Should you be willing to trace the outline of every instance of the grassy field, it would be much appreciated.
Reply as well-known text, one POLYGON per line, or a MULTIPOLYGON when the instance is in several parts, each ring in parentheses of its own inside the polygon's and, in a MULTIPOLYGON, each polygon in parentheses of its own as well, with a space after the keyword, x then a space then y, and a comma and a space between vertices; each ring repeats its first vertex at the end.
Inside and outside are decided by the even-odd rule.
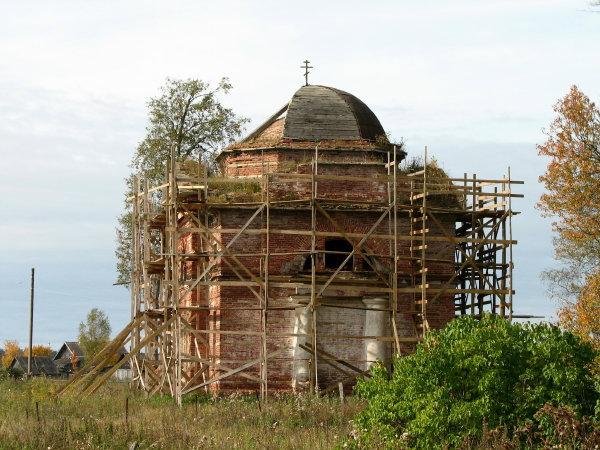
POLYGON ((9 380, 0 381, 0 449, 62 449, 129 448, 135 442, 138 449, 155 448, 173 448, 190 449, 203 448, 328 449, 341 445, 350 431, 352 418, 361 406, 355 399, 349 398, 342 405, 339 399, 283 396, 261 404, 253 397, 230 397, 213 400, 207 397, 187 398, 183 407, 178 408, 169 397, 145 397, 139 392, 130 390, 124 383, 109 383, 90 398, 84 399, 73 397, 57 400, 52 393, 57 387, 57 383, 39 378, 28 382, 9 380), (127 420, 125 412, 126 400, 129 406, 127 420))

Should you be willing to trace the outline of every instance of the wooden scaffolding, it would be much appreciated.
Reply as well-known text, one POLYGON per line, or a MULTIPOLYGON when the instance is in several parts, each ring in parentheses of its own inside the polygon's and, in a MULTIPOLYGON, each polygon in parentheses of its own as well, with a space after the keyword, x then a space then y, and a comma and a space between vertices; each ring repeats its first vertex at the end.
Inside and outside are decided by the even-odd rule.
POLYGON ((198 163, 196 170, 183 169, 173 154, 167 164, 164 184, 152 187, 140 176, 135 177, 132 200, 133 262, 131 281, 131 322, 67 384, 62 393, 77 390, 86 394, 92 394, 120 367, 129 362, 132 369, 134 385, 150 393, 168 393, 180 403, 183 395, 200 390, 233 376, 244 377, 260 385, 260 396, 265 399, 269 391, 269 361, 281 355, 283 348, 269 350, 266 340, 291 337, 269 329, 269 312, 304 305, 310 309, 312 324, 309 335, 301 346, 310 356, 310 391, 318 392, 318 364, 326 364, 336 369, 349 381, 369 374, 355 364, 326 352, 319 344, 316 322, 321 307, 345 307, 326 296, 329 288, 349 283, 340 275, 350 259, 358 255, 370 266, 377 278, 359 287, 388 299, 387 311, 392 325, 389 335, 368 336, 391 343, 395 353, 406 351, 406 346, 420 341, 429 329, 428 308, 443 298, 453 298, 456 315, 482 316, 485 312, 512 319, 514 294, 512 248, 516 243, 512 236, 512 198, 523 196, 512 192, 512 187, 523 182, 510 179, 510 172, 496 179, 481 179, 474 175, 457 178, 440 177, 431 167, 425 150, 424 169, 411 173, 400 172, 396 149, 389 152, 386 165, 387 174, 372 178, 326 175, 319 173, 319 154, 316 148, 308 173, 274 173, 266 166, 259 178, 260 188, 248 202, 221 193, 232 179, 209 177, 204 166, 198 163), (247 331, 216 330, 193 323, 189 312, 215 310, 208 304, 195 304, 188 300, 193 293, 209 298, 211 286, 235 286, 247 288, 255 300, 250 308, 258 313, 258 332, 255 324, 247 331), (378 217, 367 232, 361 235, 345 230, 329 212, 342 201, 322 195, 318 183, 339 181, 359 183, 374 182, 384 185, 387 198, 383 201, 345 204, 346 210, 371 211, 378 217), (310 265, 310 275, 284 277, 270 272, 270 260, 275 253, 270 242, 273 236, 283 234, 308 237, 311 246, 293 253, 306 255, 310 265), (221 334, 254 334, 260 341, 259 356, 235 365, 211 359, 204 350, 221 334), (331 252, 317 247, 317 238, 322 236, 343 238, 352 243, 352 250, 345 254, 337 269, 324 276, 316 271, 317 257, 331 252), (302 210, 311 217, 311 229, 275 229, 270 220, 273 211, 290 208, 302 210), (229 229, 216 228, 213 223, 214 210, 245 208, 249 217, 241 227, 229 229), (399 302, 410 302, 415 327, 411 336, 399 335, 397 326, 399 302), (261 236, 262 252, 245 253, 234 245, 242 236, 261 236), (269 294, 271 288, 294 289, 293 304, 285 306, 273 301, 269 294), (307 195, 292 199, 278 197, 273 193, 287 183, 290 191, 302 184, 307 195), (443 259, 427 248, 436 242, 453 247, 454 259, 443 259), (442 284, 428 278, 431 267, 443 265, 451 271, 442 284), (374 239, 387 242, 388 254, 376 254, 366 243, 374 239), (234 279, 213 276, 219 266, 225 266, 235 275, 234 279), (130 345, 130 353, 115 364, 114 356, 125 343, 130 345), (181 246, 182 236, 191 236, 196 243, 194 252, 181 246), (329 221, 335 231, 317 230, 317 217, 329 221), (259 260, 258 267, 249 267, 243 260, 250 256, 259 260), (384 271, 375 259, 386 262, 388 269, 384 271), (381 233, 381 223, 387 224, 387 233, 381 233), (453 230, 446 225, 450 219, 454 225, 453 230), (441 198, 451 198, 445 202, 435 201, 441 198))

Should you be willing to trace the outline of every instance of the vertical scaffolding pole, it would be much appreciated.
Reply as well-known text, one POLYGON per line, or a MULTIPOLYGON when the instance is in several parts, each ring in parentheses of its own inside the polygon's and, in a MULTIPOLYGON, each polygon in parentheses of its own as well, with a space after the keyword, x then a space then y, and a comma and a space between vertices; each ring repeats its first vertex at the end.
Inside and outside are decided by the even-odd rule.
MULTIPOLYGON (((507 246, 505 242, 507 237, 505 220, 504 216, 506 213, 506 203, 503 198, 503 205, 501 209, 503 213, 503 222, 501 225, 501 238, 503 242, 501 249, 501 259, 500 282, 500 289, 505 292, 508 272, 507 269, 507 246)), ((500 313, 501 317, 506 317, 506 294, 502 293, 500 296, 500 313)), ((503 181, 501 187, 501 192, 504 193, 506 192, 506 183, 503 181)), ((503 180, 507 177, 503 175, 503 180)))
POLYGON ((179 240, 178 210, 177 201, 178 190, 177 183, 177 163, 175 151, 175 145, 171 149, 170 191, 169 206, 171 213, 170 217, 171 235, 171 302, 169 310, 176 316, 174 324, 171 328, 173 336, 171 336, 172 342, 171 357, 174 358, 174 362, 168 361, 167 371, 169 365, 174 365, 172 385, 173 392, 177 405, 181 406, 182 402, 182 391, 181 334, 181 317, 179 312, 180 294, 179 280, 180 278, 180 260, 178 248, 179 240))
MULTIPOLYGON (((476 237, 476 231, 478 223, 476 218, 477 198, 476 194, 477 188, 476 179, 476 175, 472 173, 472 183, 471 181, 472 196, 470 234, 471 242, 467 246, 471 253, 472 264, 475 265, 476 257, 476 246, 475 241, 476 237)), ((469 267, 470 275, 470 286, 471 290, 470 299, 470 309, 471 315, 475 315, 476 295, 475 291, 477 287, 475 271, 474 267, 469 267)))
MULTIPOLYGON (((130 282, 131 296, 131 322, 136 318, 140 310, 139 298, 140 294, 139 275, 139 243, 140 239, 139 232, 140 217, 139 212, 139 205, 140 185, 138 176, 133 176, 133 199, 131 224, 132 244, 132 262, 130 282)), ((137 326, 131 333, 131 338, 130 349, 133 349, 138 344, 140 336, 140 330, 137 326)), ((138 379, 142 382, 141 377, 143 376, 140 372, 138 366, 134 364, 132 367, 132 381, 138 379)))
POLYGON ((317 197, 317 184, 316 177, 318 170, 318 143, 315 147, 313 159, 311 181, 311 289, 310 300, 311 322, 312 360, 311 380, 310 385, 313 394, 318 394, 318 374, 317 351, 317 329, 316 278, 316 266, 317 262, 316 247, 316 227, 317 197))
POLYGON ((429 327, 427 317, 427 267, 426 258, 427 242, 426 238, 427 230, 427 201, 428 193, 427 180, 428 158, 428 149, 425 145, 424 154, 423 192, 422 207, 421 254, 421 308, 422 330, 423 337, 429 327))
MULTIPOLYGON (((458 245, 459 251, 457 252, 458 266, 459 268, 464 261, 465 257, 469 250, 468 243, 459 243, 458 245)), ((467 178, 467 173, 463 173, 463 195, 461 199, 465 210, 468 208, 468 197, 467 193, 468 189, 467 178)), ((466 315, 469 295, 465 292, 459 293, 461 305, 461 315, 466 315)), ((458 275, 460 276, 461 288, 466 290, 468 283, 467 276, 468 278, 468 273, 458 275)), ((461 236, 466 236, 468 235, 467 231, 468 227, 461 231, 461 236)), ((465 216, 462 221, 462 226, 467 227, 467 220, 465 216)))
MULTIPOLYGON (((203 198, 204 206, 203 210, 204 212, 204 229, 209 231, 209 219, 208 200, 209 196, 208 181, 208 167, 206 163, 204 166, 204 183, 203 187, 204 199, 203 198)), ((211 303, 209 279, 210 275, 207 271, 204 275, 203 280, 205 283, 205 299, 207 310, 207 317, 205 321, 206 327, 208 330, 210 328, 210 324, 214 318, 214 315, 210 308, 211 303)), ((216 357, 210 349, 215 347, 214 343, 216 338, 216 334, 209 334, 206 338, 206 353, 209 364, 216 364, 216 357)), ((203 248, 201 250, 204 252, 209 252, 211 247, 209 244, 209 239, 208 232, 205 234, 201 234, 203 248)), ((209 260, 203 258, 202 261, 203 265, 200 270, 203 272, 209 260)), ((206 381, 206 376, 203 372, 203 381, 206 381)), ((206 392, 208 392, 209 387, 206 385, 206 392)))
MULTIPOLYGON (((411 302, 410 306, 413 311, 416 311, 416 292, 415 287, 417 283, 417 270, 423 269, 423 267, 419 265, 420 260, 416 258, 415 248, 416 236, 415 224, 417 220, 415 212, 415 180, 411 176, 410 183, 410 189, 409 193, 410 203, 409 215, 410 257, 410 272, 411 282, 410 287, 413 288, 410 294, 411 298, 411 302), (418 265, 419 269, 415 270, 418 265)), ((413 313, 413 322, 415 337, 418 337, 419 333, 418 327, 415 318, 416 317, 413 313)), ((398 239, 396 235, 394 239, 398 239)))
MULTIPOLYGON (((477 289, 483 292, 486 288, 485 284, 486 280, 482 274, 484 270, 482 266, 485 262, 485 244, 478 244, 476 240, 473 244, 474 249, 473 254, 473 259, 476 263, 475 265, 479 270, 476 276, 478 283, 477 289)), ((485 217, 478 214, 482 211, 484 206, 484 199, 478 194, 481 190, 481 185, 477 185, 473 187, 476 191, 477 201, 476 211, 478 212, 477 221, 477 231, 475 236, 478 240, 484 239, 485 229, 485 217)), ((482 318, 484 313, 484 302, 485 294, 481 293, 476 293, 475 296, 477 299, 478 313, 478 317, 482 318)))
POLYGON ((509 320, 512 321, 513 315, 513 250, 512 239, 513 241, 512 232, 512 217, 513 213, 512 208, 512 202, 511 173, 511 169, 509 165, 508 170, 508 208, 509 210, 508 215, 509 237, 510 242, 509 253, 509 266, 508 270, 509 274, 509 320))
MULTIPOLYGON (((499 289, 498 269, 497 267, 498 261, 497 248, 498 250, 497 244, 491 243, 488 250, 485 255, 486 264, 491 264, 491 268, 483 268, 484 275, 488 276, 491 274, 493 289, 499 289)), ((493 206, 492 211, 493 211, 492 230, 492 236, 496 241, 498 238, 498 225, 502 225, 498 221, 497 211, 498 213, 498 188, 496 185, 494 188, 493 206)), ((491 306, 492 314, 496 316, 500 299, 499 295, 491 294, 491 306)))
POLYGON ((397 327, 398 290, 398 240, 397 217, 397 168, 398 163, 397 158, 397 147, 394 145, 393 166, 392 200, 393 202, 393 237, 392 241, 393 247, 393 269, 392 292, 392 325, 396 348, 396 353, 400 355, 401 351, 397 327))
POLYGON ((264 290, 263 305, 261 309, 262 318, 261 322, 262 330, 262 359, 261 382, 261 399, 266 400, 268 393, 268 380, 267 339, 267 329, 269 297, 269 270, 270 248, 270 206, 269 189, 270 177, 268 171, 265 175, 263 166, 263 178, 265 197, 265 214, 266 218, 265 247, 265 251, 263 269, 264 276, 263 280, 264 286, 264 290))

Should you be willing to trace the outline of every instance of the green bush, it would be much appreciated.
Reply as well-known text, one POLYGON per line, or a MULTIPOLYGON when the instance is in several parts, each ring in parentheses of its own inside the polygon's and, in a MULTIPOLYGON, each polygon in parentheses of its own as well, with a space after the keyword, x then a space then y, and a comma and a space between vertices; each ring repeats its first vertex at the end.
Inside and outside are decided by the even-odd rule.
POLYGON ((356 418, 355 443, 366 446, 383 441, 392 446, 425 448, 456 447, 467 441, 478 441, 484 429, 504 428, 509 434, 532 421, 536 412, 546 404, 571 408, 577 416, 592 415, 599 398, 590 369, 596 353, 591 346, 572 334, 546 324, 526 324, 512 323, 500 318, 488 316, 480 321, 470 318, 457 319, 442 330, 429 333, 413 355, 396 359, 391 377, 382 366, 373 369, 371 379, 360 381, 355 389, 358 394, 368 400, 368 405, 356 418))
POLYGON ((15 379, 20 378, 23 376, 23 372, 18 369, 12 368, 5 368, 1 366, 0 367, 0 381, 1 381, 9 379, 15 379))

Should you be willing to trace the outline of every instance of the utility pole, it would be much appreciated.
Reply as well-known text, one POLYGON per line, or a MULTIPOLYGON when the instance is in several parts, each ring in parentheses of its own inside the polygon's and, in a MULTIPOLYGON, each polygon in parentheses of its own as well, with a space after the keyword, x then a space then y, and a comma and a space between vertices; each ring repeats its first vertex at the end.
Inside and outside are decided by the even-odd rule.
POLYGON ((34 290, 35 270, 33 267, 31 270, 31 276, 30 299, 30 307, 29 330, 29 349, 27 367, 27 378, 31 377, 32 350, 33 325, 34 301, 34 290))

